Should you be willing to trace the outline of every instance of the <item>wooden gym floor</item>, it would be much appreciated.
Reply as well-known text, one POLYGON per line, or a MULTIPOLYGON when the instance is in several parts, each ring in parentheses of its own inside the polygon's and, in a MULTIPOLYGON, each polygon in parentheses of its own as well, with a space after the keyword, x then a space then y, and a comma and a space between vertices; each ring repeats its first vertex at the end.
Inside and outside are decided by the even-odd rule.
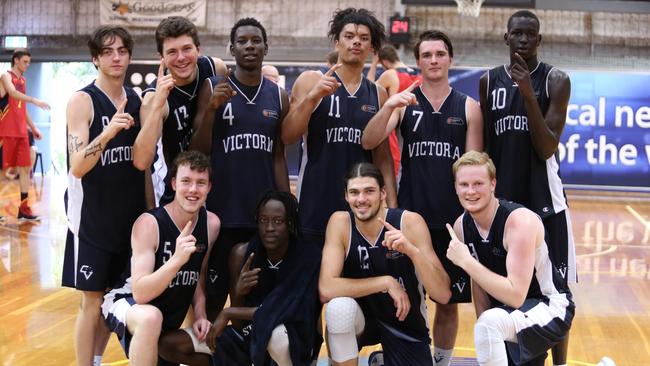
MULTIPOLYGON (((650 198, 646 195, 611 195, 600 192, 586 192, 572 191, 569 195, 575 240, 577 244, 579 283, 572 287, 577 308, 570 339, 569 365, 594 365, 604 356, 609 356, 620 366, 650 365, 650 198)), ((35 212, 43 216, 41 224, 21 224, 12 219, 0 227, 0 366, 42 365, 74 366, 73 329, 80 296, 73 290, 60 287, 66 225, 62 204, 65 177, 37 176, 30 194, 35 212)), ((460 309, 461 324, 454 355, 458 357, 474 357, 472 326, 475 317, 471 305, 462 305, 460 309)), ((0 182, 0 216, 15 215, 19 199, 17 182, 0 182)), ((128 364, 116 339, 112 336, 103 360, 103 364, 118 365, 128 364)))

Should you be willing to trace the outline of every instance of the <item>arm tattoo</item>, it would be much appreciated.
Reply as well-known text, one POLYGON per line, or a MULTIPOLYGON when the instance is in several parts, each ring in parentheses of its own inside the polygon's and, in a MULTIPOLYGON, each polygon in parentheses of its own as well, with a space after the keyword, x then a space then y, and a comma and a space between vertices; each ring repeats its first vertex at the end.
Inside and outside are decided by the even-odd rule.
POLYGON ((84 156, 84 158, 88 157, 89 156, 93 156, 101 152, 104 148, 99 141, 94 141, 96 142, 91 143, 86 149, 84 156))
POLYGON ((68 150, 71 155, 74 152, 78 152, 78 151, 82 144, 83 143, 79 141, 79 137, 74 135, 69 135, 68 138, 69 143, 68 144, 68 150))

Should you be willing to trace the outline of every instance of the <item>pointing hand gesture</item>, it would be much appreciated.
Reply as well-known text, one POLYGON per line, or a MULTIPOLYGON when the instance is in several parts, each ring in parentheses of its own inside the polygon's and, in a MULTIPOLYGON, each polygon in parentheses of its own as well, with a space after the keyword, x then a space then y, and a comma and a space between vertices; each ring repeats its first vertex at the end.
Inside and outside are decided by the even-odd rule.
POLYGON ((210 108, 217 109, 224 103, 230 99, 238 93, 234 90, 233 90, 229 82, 229 78, 231 71, 230 69, 227 69, 225 74, 222 78, 217 84, 214 88, 213 93, 210 99, 210 108))
POLYGON ((161 59, 160 63, 157 77, 156 81, 156 85, 155 98, 158 106, 163 106, 166 102, 171 90, 175 87, 175 81, 172 75, 170 74, 165 75, 165 69, 163 60, 161 59))
POLYGON ((393 95, 386 101, 385 106, 392 108, 398 108, 405 107, 409 105, 418 105, 417 100, 415 95, 412 91, 421 83, 418 79, 407 88, 401 92, 393 95))
POLYGON ((386 247, 390 250, 394 250, 407 255, 410 255, 415 247, 404 235, 401 230, 399 230, 394 227, 389 223, 380 218, 377 219, 386 227, 387 231, 385 232, 384 239, 382 245, 386 247))
POLYGON ((129 113, 125 113, 125 109, 128 99, 124 98, 119 104, 116 111, 108 125, 105 129, 108 129, 111 139, 115 137, 120 131, 128 129, 136 123, 133 118, 129 113))
POLYGON ((462 263, 469 258, 472 258, 467 245, 460 241, 455 232, 453 228, 450 224, 446 224, 446 227, 450 235, 451 239, 448 247, 446 256, 455 264, 464 269, 462 263))
POLYGON ((244 264, 237 280, 235 291, 238 296, 243 296, 249 294, 252 289, 257 285, 259 278, 259 273, 261 270, 260 268, 256 268, 250 269, 254 256, 252 252, 244 264))
POLYGON ((190 219, 187 223, 176 240, 176 248, 173 257, 177 258, 182 264, 186 263, 189 259, 192 253, 196 252, 196 238, 191 234, 192 230, 192 222, 190 219))
POLYGON ((341 85, 338 81, 333 75, 343 64, 335 64, 324 74, 323 74, 318 82, 312 89, 309 94, 313 99, 318 99, 334 94, 335 92, 341 85))

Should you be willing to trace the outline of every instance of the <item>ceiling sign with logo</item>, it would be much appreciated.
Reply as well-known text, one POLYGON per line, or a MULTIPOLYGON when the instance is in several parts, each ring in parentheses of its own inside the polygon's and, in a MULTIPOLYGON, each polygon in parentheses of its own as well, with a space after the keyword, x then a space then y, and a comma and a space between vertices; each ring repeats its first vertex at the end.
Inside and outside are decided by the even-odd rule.
POLYGON ((182 16, 187 18, 199 27, 205 26, 206 12, 206 4, 207 0, 99 0, 100 6, 100 20, 101 24, 112 24, 133 27, 156 27, 162 19, 171 16, 182 16))

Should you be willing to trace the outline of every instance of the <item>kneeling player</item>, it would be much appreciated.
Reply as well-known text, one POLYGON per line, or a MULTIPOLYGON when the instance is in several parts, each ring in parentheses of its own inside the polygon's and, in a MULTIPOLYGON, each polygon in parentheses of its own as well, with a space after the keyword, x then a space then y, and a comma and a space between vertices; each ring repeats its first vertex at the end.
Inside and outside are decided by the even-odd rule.
POLYGON ((352 167, 347 178, 345 197, 351 211, 338 211, 331 216, 327 228, 319 284, 321 301, 328 302, 326 310, 327 338, 331 360, 334 365, 356 365, 360 346, 382 343, 385 365, 433 365, 429 334, 426 319, 425 291, 439 303, 447 303, 451 295, 448 276, 433 251, 427 226, 419 214, 399 209, 386 208, 383 176, 373 164, 359 163, 352 167))
POLYGON ((473 281, 472 292, 478 318, 474 330, 477 357, 480 365, 508 365, 508 358, 516 365, 543 365, 547 350, 565 338, 568 334, 574 314, 574 304, 568 287, 550 261, 542 221, 535 213, 516 203, 497 199, 494 193, 496 185, 496 168, 487 154, 471 151, 463 155, 453 166, 456 191, 465 213, 456 220, 453 230, 448 224, 451 238, 446 256, 469 274, 473 281))
POLYGON ((321 347, 315 345, 317 322, 321 310, 317 295, 317 285, 320 262, 320 250, 316 246, 298 239, 298 205, 296 200, 289 192, 269 191, 260 199, 256 211, 258 232, 249 242, 236 245, 231 252, 229 260, 231 306, 220 312, 208 336, 207 343, 213 351, 212 360, 205 354, 206 348, 204 344, 197 343, 197 339, 190 340, 186 332, 178 331, 165 336, 161 341, 162 347, 161 354, 166 360, 192 365, 265 365, 272 359, 280 366, 297 365, 310 365, 321 347))
POLYGON ((182 323, 191 303, 195 320, 192 331, 199 340, 205 339, 211 324, 206 318, 204 288, 208 254, 218 234, 220 223, 216 215, 205 210, 204 205, 210 186, 210 163, 208 157, 198 152, 190 151, 180 153, 175 160, 171 172, 171 183, 175 193, 174 201, 141 215, 133 226, 131 267, 126 280, 104 296, 102 315, 110 330, 116 333, 132 365, 155 365, 157 361, 159 336, 166 331, 177 329, 182 323))

